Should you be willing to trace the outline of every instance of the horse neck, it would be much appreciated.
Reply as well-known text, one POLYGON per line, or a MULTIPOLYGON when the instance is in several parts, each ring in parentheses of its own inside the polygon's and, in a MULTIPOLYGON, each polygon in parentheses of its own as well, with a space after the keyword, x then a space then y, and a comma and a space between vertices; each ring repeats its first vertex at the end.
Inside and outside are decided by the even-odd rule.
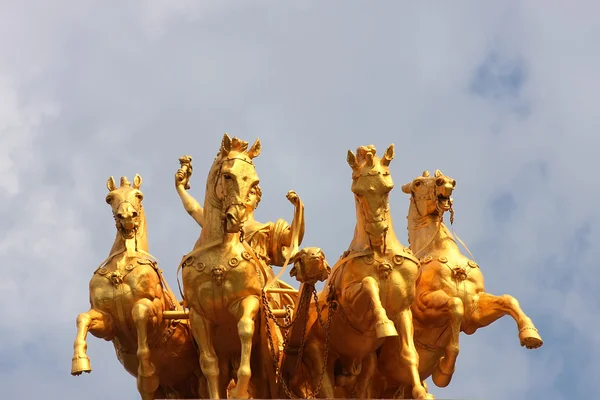
POLYGON ((459 249, 446 225, 443 221, 443 217, 436 215, 429 215, 421 216, 418 212, 413 200, 411 199, 408 216, 408 234, 410 247, 414 254, 421 257, 427 249, 431 250, 452 249, 459 249))
POLYGON ((109 255, 124 250, 128 250, 133 252, 141 250, 147 253, 149 250, 147 234, 147 229, 145 213, 142 205, 140 208, 140 213, 139 218, 140 222, 133 239, 124 239, 118 230, 115 239, 109 255))
MULTIPOLYGON (((354 251, 361 251, 368 248, 375 251, 379 250, 371 247, 371 242, 366 231, 366 226, 365 215, 362 210, 361 206, 355 196, 356 222, 354 237, 350 245, 349 250, 354 251)), ((388 229, 385 235, 385 248, 396 247, 401 245, 395 233, 388 205, 385 217, 388 222, 388 229)))

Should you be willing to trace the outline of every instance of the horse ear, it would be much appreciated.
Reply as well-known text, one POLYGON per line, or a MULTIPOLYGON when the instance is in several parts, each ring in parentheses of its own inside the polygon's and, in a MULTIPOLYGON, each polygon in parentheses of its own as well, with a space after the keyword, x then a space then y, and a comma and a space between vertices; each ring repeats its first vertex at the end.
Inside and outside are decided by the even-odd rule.
POLYGON ((140 175, 138 174, 136 174, 134 178, 134 182, 133 186, 135 189, 139 189, 142 183, 142 179, 140 175))
POLYGON ((422 177, 430 177, 430 175, 429 171, 425 170, 424 172, 423 170, 422 177))
POLYGON ((436 169, 434 176, 437 178, 443 175, 441 171, 438 169, 436 169))
POLYGON ((261 143, 259 138, 258 137, 247 153, 251 160, 260 155, 261 150, 261 143))
POLYGON ((394 144, 391 144, 386 150, 383 158, 381 161, 382 165, 387 166, 389 166, 390 163, 394 157, 394 144))
POLYGON ((225 133, 222 140, 221 149, 221 156, 225 156, 226 155, 230 152, 231 148, 231 139, 227 133, 225 133))
POLYGON ((347 161, 350 166, 353 170, 357 168, 358 167, 358 163, 355 154, 350 150, 348 150, 347 157, 347 161))
POLYGON ((109 192, 110 192, 117 189, 115 180, 113 176, 112 176, 110 177, 109 177, 106 183, 106 186, 109 192))
POLYGON ((411 183, 405 184, 401 188, 403 192, 407 194, 411 194, 411 187, 412 181, 411 183))

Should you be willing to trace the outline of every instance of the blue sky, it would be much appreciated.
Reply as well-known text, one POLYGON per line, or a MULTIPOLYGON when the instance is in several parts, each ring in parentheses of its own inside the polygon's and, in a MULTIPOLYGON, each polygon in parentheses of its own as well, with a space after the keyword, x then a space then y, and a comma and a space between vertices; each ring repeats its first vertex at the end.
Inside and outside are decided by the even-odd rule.
POLYGON ((259 136, 264 148, 256 163, 264 195, 256 217, 265 221, 293 217, 285 193, 293 188, 305 202, 307 226, 304 245, 321 247, 330 261, 337 259, 351 241, 355 221, 346 151, 372 143, 381 152, 393 142, 397 153, 390 167, 396 187, 390 196, 394 227, 405 245, 408 198, 398 188, 425 170, 440 169, 457 180, 454 227, 481 266, 489 293, 514 295, 538 327, 546 344, 536 352, 520 348, 515 324, 508 316, 471 336, 461 335, 461 351, 455 376, 449 388, 429 387, 438 398, 584 398, 595 394, 593 383, 600 370, 599 282, 596 278, 599 211, 594 202, 600 197, 593 160, 600 145, 600 121, 597 110, 600 76, 598 5, 590 1, 412 2, 302 1, 144 1, 115 6, 106 2, 57 0, 52 2, 14 1, 0 4, 0 255, 3 261, 0 312, 0 383, 5 397, 32 398, 39 396, 66 399, 138 398, 134 381, 117 362, 111 343, 88 337, 92 374, 76 378, 69 375, 76 315, 88 308, 88 280, 113 245, 114 227, 109 207, 104 203, 106 178, 142 175, 151 250, 174 288, 177 263, 192 246, 200 232, 181 206, 172 183, 180 155, 189 154, 195 159, 191 194, 202 200, 205 178, 224 131, 251 142, 259 136))

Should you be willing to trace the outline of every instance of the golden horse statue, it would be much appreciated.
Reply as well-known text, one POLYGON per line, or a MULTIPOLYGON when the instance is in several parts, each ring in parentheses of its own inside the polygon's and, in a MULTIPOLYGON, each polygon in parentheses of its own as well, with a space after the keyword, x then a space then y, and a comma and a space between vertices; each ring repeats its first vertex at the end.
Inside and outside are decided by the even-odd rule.
POLYGON ((166 318, 167 313, 180 314, 183 309, 168 286, 154 259, 148 252, 146 219, 142 203, 143 195, 140 189, 142 178, 136 174, 133 185, 123 176, 118 189, 112 176, 107 181, 108 194, 105 201, 111 206, 117 230, 116 237, 108 258, 95 271, 89 285, 91 310, 77 316, 77 336, 75 340, 71 374, 76 375, 91 371, 90 361, 86 353, 88 332, 97 337, 113 342, 119 360, 128 372, 137 378, 137 387, 142 399, 147 400, 158 398, 191 398, 206 397, 203 378, 198 363, 198 352, 186 320, 166 318))
POLYGON ((364 398, 370 397, 370 383, 376 368, 376 351, 387 341, 394 342, 398 348, 394 366, 410 376, 413 387, 412 394, 414 398, 432 398, 422 384, 418 371, 418 355, 413 342, 413 321, 410 307, 415 295, 415 284, 419 271, 419 261, 400 243, 393 230, 388 198, 394 186, 390 173, 389 165, 394 156, 394 146, 390 145, 381 159, 377 157, 375 147, 371 145, 359 147, 356 155, 349 150, 347 160, 352 170, 352 190, 355 200, 357 221, 353 240, 347 250, 333 268, 320 295, 317 311, 322 310, 323 318, 313 317, 314 322, 309 331, 305 350, 308 368, 311 372, 312 389, 319 398, 332 398, 337 395, 364 398))
MULTIPOLYGON (((459 332, 470 335, 505 315, 510 315, 516 322, 521 346, 532 349, 542 346, 543 342, 531 319, 523 312, 517 300, 509 295, 496 296, 485 292, 483 275, 478 264, 461 253, 453 235, 443 221, 444 212, 450 211, 453 222, 452 201, 451 197, 457 181, 436 170, 433 177, 427 171, 402 187, 403 192, 410 195, 408 218, 409 243, 414 254, 420 257, 422 272, 417 284, 417 294, 412 308, 415 328, 414 340, 419 353, 419 371, 423 380, 431 376, 437 387, 444 387, 450 384, 459 351, 459 332)), ((383 396, 401 395, 411 386, 391 362, 393 349, 385 344, 379 358, 379 369, 386 378, 388 388, 383 396)))
MULTIPOLYGON (((247 142, 225 134, 218 154, 210 170, 206 184, 205 202, 202 211, 202 232, 192 251, 183 258, 181 265, 185 301, 189 307, 189 317, 194 337, 199 346, 199 360, 202 371, 207 380, 209 396, 214 399, 226 396, 228 386, 232 378, 236 381, 232 396, 236 398, 247 398, 251 393, 256 399, 273 397, 277 394, 276 372, 280 358, 281 333, 274 319, 263 318, 266 311, 281 305, 281 297, 277 292, 268 293, 263 289, 275 279, 271 269, 259 258, 254 250, 244 239, 244 226, 248 219, 248 199, 252 190, 257 187, 259 180, 252 160, 260 154, 260 143, 258 139, 249 149, 247 142)), ((298 196, 288 196, 289 200, 296 205, 300 203, 298 196)), ((293 254, 286 252, 288 260, 293 254)))
MULTIPOLYGON (((290 253, 294 253, 302 242, 305 229, 304 206, 294 191, 289 191, 285 197, 295 206, 294 218, 291 225, 281 218, 274 222, 261 223, 255 220, 254 213, 262 198, 262 191, 259 184, 252 186, 245 201, 246 209, 246 220, 242 228, 243 239, 248 243, 260 261, 266 266, 265 270, 269 281, 274 281, 272 286, 284 289, 281 294, 282 307, 286 308, 291 313, 298 300, 298 292, 290 285, 276 278, 271 265, 283 267, 290 253)), ((185 209, 200 227, 204 227, 204 209, 194 197, 188 192, 193 169, 190 156, 183 156, 179 159, 181 166, 175 174, 175 187, 185 209)))

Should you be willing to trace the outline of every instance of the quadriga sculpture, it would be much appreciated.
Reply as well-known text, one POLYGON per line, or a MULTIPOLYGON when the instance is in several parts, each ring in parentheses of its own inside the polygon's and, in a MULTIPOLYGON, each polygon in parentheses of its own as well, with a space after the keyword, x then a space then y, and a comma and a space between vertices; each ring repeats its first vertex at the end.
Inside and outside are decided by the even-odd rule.
POLYGON ((375 146, 359 147, 356 155, 349 150, 347 160, 352 170, 352 190, 354 194, 356 209, 356 225, 354 237, 347 250, 333 268, 319 299, 319 309, 323 309, 323 320, 313 316, 314 321, 309 332, 305 351, 307 368, 311 373, 312 389, 319 398, 332 398, 337 394, 343 396, 362 398, 370 397, 370 382, 376 367, 376 352, 386 340, 394 343, 398 350, 394 357, 394 367, 403 370, 411 379, 413 398, 432 398, 423 386, 418 371, 418 357, 413 341, 413 321, 410 307, 413 302, 419 262, 398 240, 393 229, 389 206, 389 193, 394 187, 389 168, 390 163, 394 156, 394 147, 390 144, 381 159, 376 154, 375 146))
POLYGON ((108 258, 95 270, 89 285, 91 309, 77 317, 77 336, 75 341, 71 373, 75 375, 91 371, 90 361, 86 353, 88 332, 97 337, 113 342, 119 360, 128 372, 137 378, 137 386, 142 399, 147 400, 158 398, 196 398, 205 396, 204 381, 198 363, 197 349, 190 332, 187 320, 167 319, 163 318, 164 313, 170 311, 184 312, 169 288, 153 257, 148 252, 146 219, 142 203, 143 195, 140 189, 142 178, 136 175, 132 186, 126 177, 122 177, 118 189, 112 176, 107 182, 108 194, 105 199, 112 209, 117 231, 116 237, 108 258))
MULTIPOLYGON (((457 181, 436 170, 433 177, 427 171, 402 187, 403 192, 411 196, 408 217, 409 242, 413 253, 420 258, 422 271, 417 284, 415 301, 412 307, 415 331, 414 340, 419 353, 419 371, 423 380, 431 376, 437 387, 445 387, 450 383, 459 351, 459 335, 462 331, 469 335, 490 324, 505 315, 510 315, 517 325, 520 344, 531 350, 542 346, 543 342, 531 319, 522 311, 517 300, 509 295, 496 296, 485 292, 484 278, 479 265, 462 254, 452 234, 443 221, 444 212, 452 211, 452 195, 457 181)), ((394 364, 395 349, 391 341, 384 345, 379 358, 379 369, 386 378, 386 391, 380 395, 384 397, 401 396, 410 396, 411 383, 394 364)))

